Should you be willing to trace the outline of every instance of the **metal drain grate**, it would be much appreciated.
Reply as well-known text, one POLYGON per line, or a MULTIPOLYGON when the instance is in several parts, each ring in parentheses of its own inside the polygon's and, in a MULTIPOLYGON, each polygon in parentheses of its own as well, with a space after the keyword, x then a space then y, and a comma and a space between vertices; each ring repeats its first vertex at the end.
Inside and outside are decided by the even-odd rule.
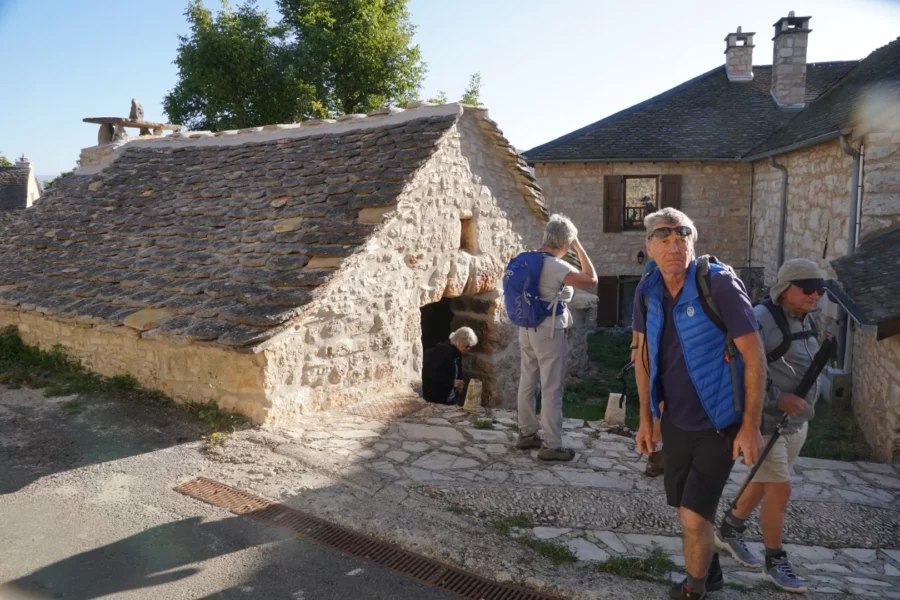
POLYGON ((464 571, 336 525, 212 480, 200 477, 177 486, 175 490, 189 496, 249 517, 266 524, 286 529, 330 548, 364 559, 427 585, 448 591, 469 600, 562 600, 556 597, 508 584, 494 582, 464 571))
POLYGON ((428 404, 417 396, 409 396, 373 401, 366 401, 343 408, 340 412, 378 421, 392 421, 406 416, 423 408, 428 404))

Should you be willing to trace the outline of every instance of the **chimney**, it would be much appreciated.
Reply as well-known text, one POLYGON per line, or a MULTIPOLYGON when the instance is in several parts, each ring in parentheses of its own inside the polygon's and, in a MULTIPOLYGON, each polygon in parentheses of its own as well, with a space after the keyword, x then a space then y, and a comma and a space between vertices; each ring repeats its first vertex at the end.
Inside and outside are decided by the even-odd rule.
POLYGON ((781 19, 774 24, 775 31, 771 83, 771 94, 779 106, 785 108, 803 108, 805 104, 808 34, 812 31, 808 28, 811 17, 796 17, 792 10, 787 17, 781 19))
POLYGON ((725 39, 726 43, 726 72, 730 82, 748 82, 753 80, 752 62, 753 40, 754 33, 744 33, 739 25, 736 32, 728 34, 725 39))

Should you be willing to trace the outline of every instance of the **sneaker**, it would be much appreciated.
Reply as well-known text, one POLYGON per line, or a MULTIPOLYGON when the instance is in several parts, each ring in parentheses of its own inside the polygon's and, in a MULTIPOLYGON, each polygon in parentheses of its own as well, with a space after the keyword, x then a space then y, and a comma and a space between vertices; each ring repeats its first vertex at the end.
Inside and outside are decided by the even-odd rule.
POLYGON ((516 442, 515 447, 518 449, 526 450, 530 449, 541 448, 543 440, 539 436, 537 433, 525 436, 520 433, 516 442))
POLYGON ((719 560, 719 553, 714 553, 708 572, 706 584, 706 591, 701 595, 694 591, 687 588, 686 585, 687 580, 686 578, 671 587, 669 597, 674 600, 691 598, 689 599, 693 600, 705 598, 707 592, 714 592, 724 589, 724 577, 719 560))
POLYGON ((767 555, 765 562, 765 578, 783 591, 795 593, 806 593, 808 590, 808 582, 795 574, 793 566, 787 557, 786 553, 782 552, 780 555, 772 557, 767 555))
POLYGON ((656 477, 664 473, 664 457, 663 450, 652 453, 648 459, 645 474, 649 477, 656 477))
POLYGON ((737 562, 745 567, 752 568, 761 568, 764 563, 747 546, 742 533, 737 532, 726 523, 723 523, 719 531, 716 532, 715 537, 716 547, 730 556, 737 562))
POLYGON ((575 451, 569 448, 559 447, 561 448, 549 448, 543 445, 537 455, 538 459, 545 461, 556 461, 565 462, 573 460, 575 456, 575 451))

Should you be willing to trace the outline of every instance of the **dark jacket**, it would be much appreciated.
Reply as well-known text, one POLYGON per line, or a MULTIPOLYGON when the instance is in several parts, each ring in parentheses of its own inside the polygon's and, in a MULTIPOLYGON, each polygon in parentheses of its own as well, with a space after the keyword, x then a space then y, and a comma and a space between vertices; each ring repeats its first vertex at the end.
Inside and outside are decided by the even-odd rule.
POLYGON ((442 404, 448 404, 455 379, 462 379, 462 353, 448 341, 443 341, 425 352, 422 377, 423 381, 423 397, 430 402, 442 404))

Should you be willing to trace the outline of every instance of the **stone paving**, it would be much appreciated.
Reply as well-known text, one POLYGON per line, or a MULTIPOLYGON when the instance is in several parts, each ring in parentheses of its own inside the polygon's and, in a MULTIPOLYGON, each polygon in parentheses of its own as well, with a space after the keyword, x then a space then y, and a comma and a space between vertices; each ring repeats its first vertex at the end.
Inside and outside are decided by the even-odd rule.
MULTIPOLYGON (((513 448, 516 432, 515 412, 500 410, 475 418, 458 408, 423 404, 422 409, 393 422, 340 413, 327 413, 278 431, 294 443, 323 451, 386 477, 395 485, 415 489, 451 510, 489 520, 515 516, 524 517, 533 525, 516 533, 566 545, 581 562, 602 562, 614 556, 641 556, 659 546, 679 565, 683 565, 678 525, 673 510, 665 505, 662 480, 644 477, 645 460, 637 452, 632 438, 610 432, 603 422, 566 419, 564 442, 578 452, 574 462, 548 465, 536 460, 536 451, 526 452, 513 448)), ((858 596, 900 599, 900 466, 800 458, 793 479, 793 498, 786 516, 785 545, 800 574, 810 581, 812 590, 823 594, 854 594, 858 596)), ((727 581, 749 587, 763 586, 762 574, 722 558, 727 581)), ((748 468, 737 463, 719 510, 734 496, 748 468)), ((749 546, 762 555, 758 523, 752 519, 748 532, 749 546)))

